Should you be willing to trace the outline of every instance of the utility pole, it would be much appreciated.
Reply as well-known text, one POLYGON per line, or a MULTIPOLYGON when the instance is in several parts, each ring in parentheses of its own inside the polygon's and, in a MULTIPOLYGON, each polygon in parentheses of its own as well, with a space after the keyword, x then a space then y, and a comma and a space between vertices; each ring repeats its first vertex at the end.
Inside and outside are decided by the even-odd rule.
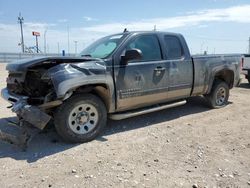
POLYGON ((67 26, 68 38, 68 55, 70 55, 70 40, 69 37, 70 39, 69 32, 69 26, 67 26))
POLYGON ((200 51, 201 55, 205 52, 203 52, 203 47, 205 43, 206 42, 202 42, 200 47, 200 51))
POLYGON ((21 34, 21 39, 22 53, 24 53, 24 45, 23 30, 23 25, 24 19, 21 15, 21 13, 19 13, 18 22, 20 24, 21 34))
POLYGON ((156 25, 154 25, 154 31, 158 30, 156 29, 156 25))
POLYGON ((250 36, 249 39, 249 47, 248 52, 250 55, 250 36))
POLYGON ((58 50, 58 54, 60 54, 60 50, 59 41, 57 44, 58 50))
POLYGON ((36 52, 39 53, 38 40, 38 36, 36 36, 36 52))
POLYGON ((46 49, 47 43, 46 45, 47 41, 46 40, 47 28, 46 28, 44 32, 44 54, 48 53, 46 52, 47 50, 46 49))
POLYGON ((75 43, 75 57, 77 54, 77 42, 79 41, 74 41, 75 43))

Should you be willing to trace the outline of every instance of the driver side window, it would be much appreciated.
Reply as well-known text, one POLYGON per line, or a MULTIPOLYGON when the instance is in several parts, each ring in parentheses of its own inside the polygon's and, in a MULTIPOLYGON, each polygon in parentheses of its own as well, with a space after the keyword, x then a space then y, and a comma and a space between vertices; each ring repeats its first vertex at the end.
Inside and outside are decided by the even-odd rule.
MULTIPOLYGON (((158 39, 155 35, 145 35, 137 37, 133 40, 127 45, 126 50, 135 49, 137 49, 141 50, 142 54, 142 57, 140 61, 151 61, 162 60, 161 50, 160 47, 158 39)), ((137 59, 136 61, 138 61, 137 59)))

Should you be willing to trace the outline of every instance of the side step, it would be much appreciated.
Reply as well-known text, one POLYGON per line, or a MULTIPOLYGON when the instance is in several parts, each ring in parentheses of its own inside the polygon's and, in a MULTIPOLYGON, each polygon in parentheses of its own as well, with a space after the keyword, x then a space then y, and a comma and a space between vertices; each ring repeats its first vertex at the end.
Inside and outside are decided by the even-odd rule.
POLYGON ((150 108, 145 108, 137 110, 125 112, 118 113, 112 114, 109 115, 109 118, 113 120, 120 120, 130 118, 136 116, 145 114, 166 109, 179 106, 186 104, 186 100, 185 100, 177 102, 163 105, 154 106, 150 108))

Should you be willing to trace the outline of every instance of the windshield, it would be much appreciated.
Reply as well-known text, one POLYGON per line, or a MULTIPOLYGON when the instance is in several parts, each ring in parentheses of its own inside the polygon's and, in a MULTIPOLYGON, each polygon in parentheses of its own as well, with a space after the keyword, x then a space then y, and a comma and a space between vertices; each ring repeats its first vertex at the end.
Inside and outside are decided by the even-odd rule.
POLYGON ((125 36, 124 34, 120 34, 118 35, 114 35, 102 38, 98 40, 89 46, 80 53, 80 56, 89 56, 95 58, 105 58, 109 56, 117 47, 121 42, 125 36))

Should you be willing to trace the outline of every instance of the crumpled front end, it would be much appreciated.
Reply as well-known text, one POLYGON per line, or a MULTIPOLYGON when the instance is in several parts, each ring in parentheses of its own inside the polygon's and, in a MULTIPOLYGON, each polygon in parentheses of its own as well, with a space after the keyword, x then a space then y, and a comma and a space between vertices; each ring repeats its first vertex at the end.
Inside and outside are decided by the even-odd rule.
MULTIPOLYGON (((29 60, 20 64, 9 64, 6 69, 9 73, 7 80, 7 87, 1 90, 2 97, 12 105, 8 108, 11 108, 12 112, 16 113, 19 120, 16 125, 25 129, 34 128, 39 131, 44 129, 45 127, 52 118, 56 107, 60 106, 72 93, 74 89, 83 84, 87 84, 94 80, 105 74, 105 66, 95 62, 98 60, 87 59, 79 58, 81 59, 57 58, 40 58, 42 59, 29 60), (71 89, 70 93, 67 92, 71 89)), ((0 131, 0 139, 17 144, 18 140, 21 142, 25 142, 30 139, 30 135, 24 134, 26 136, 19 138, 13 137, 0 131)))
POLYGON ((16 113, 19 118, 19 122, 8 122, 10 123, 21 129, 21 134, 16 135, 7 133, 0 130, 0 139, 9 143, 14 144, 21 147, 21 148, 25 150, 26 149, 29 142, 36 134, 40 132, 40 130, 43 130, 49 121, 50 121, 51 117, 43 111, 43 110, 36 106, 29 105, 27 102, 28 97, 14 94, 10 93, 7 88, 3 88, 1 92, 1 96, 7 101, 12 104, 11 105, 12 112, 16 113))
POLYGON ((10 92, 9 92, 7 88, 3 88, 1 92, 2 98, 4 98, 4 99, 12 104, 12 112, 16 113, 18 117, 19 117, 23 120, 29 123, 37 128, 41 130, 43 130, 49 121, 50 121, 51 118, 52 117, 47 114, 40 108, 36 106, 29 105, 27 102, 28 97, 15 94, 13 94, 10 92))

